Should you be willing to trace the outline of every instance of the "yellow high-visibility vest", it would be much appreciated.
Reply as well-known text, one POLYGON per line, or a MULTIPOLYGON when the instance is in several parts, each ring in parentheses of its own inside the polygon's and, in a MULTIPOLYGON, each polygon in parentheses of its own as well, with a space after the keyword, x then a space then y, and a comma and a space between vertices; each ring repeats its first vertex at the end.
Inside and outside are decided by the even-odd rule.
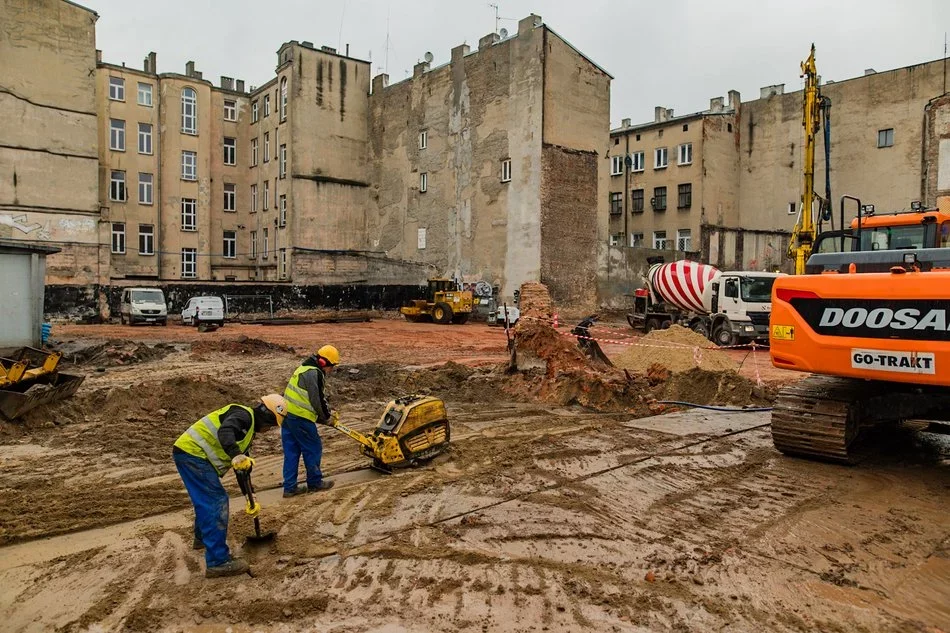
POLYGON ((287 386, 283 395, 287 403, 287 409, 288 413, 308 420, 312 422, 316 422, 317 418, 316 412, 310 402, 309 395, 306 389, 299 385, 299 377, 306 372, 312 370, 321 370, 317 367, 309 365, 300 365, 295 371, 289 380, 287 386))
POLYGON ((176 440, 175 446, 189 454, 206 459, 213 465, 219 476, 223 476, 231 467, 231 458, 224 450, 218 438, 218 431, 221 425, 220 417, 235 405, 246 411, 251 415, 252 421, 251 427, 245 436, 237 442, 239 449, 244 453, 251 443, 254 433, 254 413, 251 408, 241 405, 229 404, 203 417, 195 423, 176 440))

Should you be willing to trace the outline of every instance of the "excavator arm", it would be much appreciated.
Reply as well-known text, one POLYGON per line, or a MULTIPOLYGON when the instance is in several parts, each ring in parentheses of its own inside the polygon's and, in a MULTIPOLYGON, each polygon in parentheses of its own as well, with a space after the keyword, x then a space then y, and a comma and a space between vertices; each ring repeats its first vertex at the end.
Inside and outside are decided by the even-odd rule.
POLYGON ((815 47, 812 43, 810 55, 801 65, 802 77, 806 78, 803 95, 804 160, 803 169, 803 183, 802 206, 789 243, 788 254, 795 262, 795 275, 805 274, 805 265, 811 253, 816 236, 814 205, 816 196, 814 190, 815 154, 817 134, 820 128, 822 101, 818 85, 819 81, 815 61, 815 47))

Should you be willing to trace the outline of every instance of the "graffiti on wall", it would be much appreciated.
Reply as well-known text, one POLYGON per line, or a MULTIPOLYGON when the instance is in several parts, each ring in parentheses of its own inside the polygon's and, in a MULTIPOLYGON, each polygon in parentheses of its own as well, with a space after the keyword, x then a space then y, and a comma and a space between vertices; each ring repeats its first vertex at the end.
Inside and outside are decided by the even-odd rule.
POLYGON ((96 219, 90 217, 65 214, 13 213, 0 213, 0 237, 46 241, 96 243, 98 240, 96 219))

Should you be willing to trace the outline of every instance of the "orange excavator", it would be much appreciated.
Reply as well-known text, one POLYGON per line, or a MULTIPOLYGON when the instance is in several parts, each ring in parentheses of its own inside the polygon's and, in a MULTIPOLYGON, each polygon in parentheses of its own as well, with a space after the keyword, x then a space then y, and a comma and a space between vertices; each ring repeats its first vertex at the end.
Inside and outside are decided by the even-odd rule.
POLYGON ((790 253, 796 260, 796 275, 777 278, 773 286, 770 325, 770 356, 774 366, 813 374, 779 392, 772 412, 771 427, 774 444, 782 453, 845 462, 853 462, 855 442, 868 427, 914 419, 950 421, 950 198, 938 199, 937 209, 925 209, 915 202, 908 213, 875 214, 873 207, 852 196, 841 197, 839 230, 816 232, 811 208, 816 122, 817 79, 813 46, 810 58, 802 66, 806 81, 804 110, 805 141, 804 208, 793 235, 790 253), (856 203, 857 215, 845 226, 845 208, 848 201, 856 203))

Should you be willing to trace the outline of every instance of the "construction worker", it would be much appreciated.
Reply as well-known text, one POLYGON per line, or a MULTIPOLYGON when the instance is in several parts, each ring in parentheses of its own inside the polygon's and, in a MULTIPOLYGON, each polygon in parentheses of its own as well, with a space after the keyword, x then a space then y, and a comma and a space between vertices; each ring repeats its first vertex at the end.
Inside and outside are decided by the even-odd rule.
MULTIPOLYGON (((273 428, 281 424, 287 411, 287 403, 279 394, 268 394, 250 407, 237 404, 229 404, 208 414, 196 422, 176 440, 173 450, 173 459, 195 509, 194 549, 205 549, 206 577, 228 576, 246 573, 250 567, 244 560, 232 557, 226 541, 229 512, 229 498, 220 480, 232 466, 236 472, 249 473, 255 461, 247 455, 255 433, 273 428)), ((259 512, 259 503, 254 508, 248 507, 246 513, 254 518, 259 512)))
POLYGON ((317 352, 306 359, 295 371, 289 380, 284 395, 289 409, 281 430, 281 438, 284 455, 283 476, 283 497, 290 497, 308 492, 331 489, 333 482, 324 480, 320 466, 322 455, 322 442, 316 427, 317 422, 328 424, 336 414, 330 410, 325 393, 325 380, 339 363, 340 357, 338 350, 330 345, 324 345, 317 352), (306 471, 306 486, 297 486, 299 462, 302 455, 306 471))

